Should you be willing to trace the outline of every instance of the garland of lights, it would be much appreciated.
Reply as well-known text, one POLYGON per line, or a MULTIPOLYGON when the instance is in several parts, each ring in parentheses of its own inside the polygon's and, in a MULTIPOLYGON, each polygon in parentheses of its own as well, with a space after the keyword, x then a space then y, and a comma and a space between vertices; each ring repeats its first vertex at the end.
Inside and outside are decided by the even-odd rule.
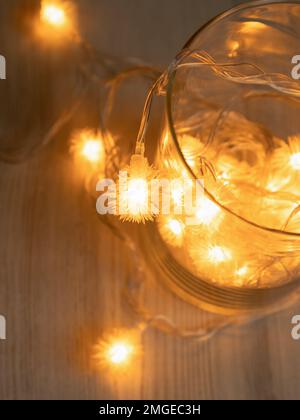
MULTIPOLYGON (((251 279, 256 269, 246 264, 237 265, 230 246, 219 245, 211 239, 222 218, 221 209, 215 197, 223 202, 224 207, 242 196, 246 189, 251 190, 249 179, 250 167, 238 165, 225 149, 216 156, 204 155, 192 137, 176 133, 184 157, 191 168, 198 168, 198 177, 205 177, 214 192, 214 196, 206 192, 204 199, 197 204, 195 215, 197 226, 189 228, 184 221, 184 212, 180 215, 162 216, 150 201, 149 184, 160 177, 175 178, 179 172, 185 178, 191 178, 187 168, 167 166, 159 171, 151 165, 145 155, 145 139, 153 95, 166 95, 166 82, 174 77, 174 73, 182 67, 209 66, 219 77, 238 83, 271 86, 280 94, 287 94, 299 99, 300 90, 297 84, 278 74, 266 74, 252 65, 252 75, 246 77, 233 65, 216 63, 208 54, 197 51, 185 51, 177 57, 166 73, 162 73, 141 63, 116 73, 114 59, 95 50, 82 39, 76 28, 76 12, 71 2, 60 0, 42 0, 39 18, 36 23, 36 32, 43 37, 65 37, 75 42, 91 59, 100 63, 107 75, 103 78, 91 70, 88 64, 79 69, 88 79, 101 86, 109 88, 108 98, 102 112, 99 130, 95 131, 87 128, 73 134, 70 150, 74 157, 84 168, 87 191, 91 181, 94 185, 95 177, 100 179, 108 172, 117 173, 120 167, 128 176, 126 187, 122 186, 122 177, 118 177, 114 214, 123 222, 144 223, 158 218, 159 231, 166 242, 175 247, 186 245, 196 270, 216 271, 222 265, 222 277, 233 276, 236 283, 244 285, 246 277, 251 279), (112 107, 117 86, 124 80, 137 74, 144 74, 153 84, 146 101, 135 149, 128 165, 121 161, 115 142, 105 124, 112 107), (204 249, 195 249, 194 245, 186 241, 186 236, 192 236, 200 229, 210 245, 204 249), (185 235, 189 229, 190 235, 185 235)), ((126 284, 128 302, 142 321, 136 328, 119 330, 104 335, 96 347, 94 356, 100 365, 120 370, 128 368, 129 363, 141 353, 141 336, 151 326, 171 334, 205 341, 224 328, 255 320, 254 316, 241 318, 228 317, 209 326, 191 331, 182 330, 166 317, 149 313, 140 302, 139 293, 143 286, 143 265, 137 263, 139 273, 135 284, 126 284)), ((261 177, 262 172, 257 172, 256 199, 272 200, 272 206, 278 198, 276 215, 268 221, 271 229, 276 229, 281 222, 281 231, 299 233, 300 197, 297 185, 300 181, 300 135, 288 139, 287 144, 278 138, 268 159, 269 178, 261 177), (280 189, 284 185, 288 192, 283 194, 280 189), (289 204, 284 207, 283 199, 289 204), (264 178, 264 185, 259 181, 264 178)), ((230 149, 245 152, 249 142, 248 131, 260 135, 258 128, 237 114, 216 114, 213 110, 207 117, 207 121, 217 121, 216 127, 222 124, 226 115, 229 126, 224 128, 232 133, 232 127, 237 119, 244 132, 238 132, 230 144, 230 149)), ((54 124, 38 147, 46 145, 75 112, 80 101, 80 93, 77 103, 54 124)), ((184 192, 181 185, 175 184, 169 194, 175 204, 182 207, 184 192)), ((28 157, 28 153, 8 154, 0 151, 0 158, 6 162, 17 163, 28 157)), ((257 158, 257 169, 264 170, 259 148, 253 151, 257 158)), ((123 240, 133 249, 132 241, 125 234, 123 240)), ((266 203, 266 212, 259 217, 265 218, 270 209, 270 203, 266 203)))

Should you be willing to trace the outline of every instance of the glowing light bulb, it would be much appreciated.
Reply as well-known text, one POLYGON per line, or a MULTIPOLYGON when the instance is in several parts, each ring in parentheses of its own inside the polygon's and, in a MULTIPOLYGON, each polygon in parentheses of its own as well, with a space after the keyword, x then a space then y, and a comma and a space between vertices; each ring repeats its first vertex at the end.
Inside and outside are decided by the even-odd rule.
POLYGON ((147 180, 140 178, 142 179, 130 179, 128 183, 128 191, 127 195, 129 212, 135 215, 149 211, 148 210, 148 184, 147 180))
POLYGON ((300 135, 288 137, 287 143, 283 141, 278 141, 278 146, 273 153, 272 157, 271 155, 270 167, 272 171, 272 178, 269 182, 270 185, 267 184, 267 188, 271 191, 277 191, 282 189, 290 183, 296 181, 292 178, 296 175, 295 172, 300 172, 300 135))
POLYGON ((243 277, 247 275, 249 271, 249 268, 247 266, 244 266, 240 267, 240 268, 236 270, 236 273, 235 271, 236 276, 241 277, 243 277))
POLYGON ((115 330, 112 334, 104 336, 95 347, 95 351, 94 358, 98 361, 100 365, 108 368, 121 370, 123 368, 128 369, 132 362, 141 352, 141 331, 137 329, 122 329, 120 330, 115 330))
POLYGON ((84 169, 90 171, 91 167, 92 166, 98 169, 103 169, 105 162, 105 153, 104 142, 100 134, 96 133, 88 128, 75 132, 75 133, 71 142, 71 152, 81 166, 84 166, 84 169))
POLYGON ((43 21, 51 25, 56 26, 63 26, 66 22, 66 15, 64 9, 57 3, 53 3, 45 1, 44 1, 42 5, 41 13, 41 17, 43 21))
POLYGON ((79 41, 80 36, 77 30, 76 8, 73 2, 66 0, 41 0, 40 14, 37 20, 35 29, 38 36, 45 40, 44 41, 56 44, 65 41, 66 37, 71 36, 73 40, 79 41))
POLYGON ((158 225, 161 234, 165 241, 174 247, 182 246, 185 231, 186 227, 184 223, 179 218, 171 217, 162 217, 158 225))
POLYGON ((202 198, 202 199, 198 201, 196 208, 196 220, 201 224, 207 225, 211 224, 218 215, 220 212, 220 208, 214 203, 210 200, 205 197, 202 198))
POLYGON ((174 219, 170 219, 167 224, 167 226, 171 233, 172 233, 176 236, 180 236, 182 235, 184 231, 184 227, 183 223, 178 220, 174 219))
POLYGON ((96 140, 90 139, 92 140, 87 140, 84 144, 83 142, 82 151, 82 156, 89 161, 95 163, 100 161, 102 157, 103 153, 103 147, 102 143, 98 140, 94 139, 96 140))
POLYGON ((293 169, 297 171, 300 171, 300 151, 299 153, 295 153, 291 155, 290 160, 290 164, 293 169))
POLYGON ((208 257, 209 261, 215 264, 217 264, 225 262, 231 260, 232 256, 230 251, 226 248, 224 248, 220 246, 213 246, 209 248, 208 253, 208 257))
POLYGON ((156 178, 157 173, 153 167, 148 162, 147 158, 139 154, 134 154, 131 158, 129 166, 119 173, 118 185, 117 208, 118 215, 122 221, 126 221, 140 223, 144 223, 147 221, 153 220, 158 213, 156 200, 152 191, 152 181, 156 178))
POLYGON ((107 356, 109 361, 114 364, 121 364, 127 362, 133 350, 131 346, 128 343, 124 342, 115 342, 108 350, 107 356))
POLYGON ((119 215, 121 220, 139 223, 144 223, 148 220, 152 220, 153 218, 151 203, 149 199, 150 194, 149 193, 150 186, 148 180, 144 178, 128 178, 127 186, 120 183, 120 186, 118 196, 118 203, 119 215))

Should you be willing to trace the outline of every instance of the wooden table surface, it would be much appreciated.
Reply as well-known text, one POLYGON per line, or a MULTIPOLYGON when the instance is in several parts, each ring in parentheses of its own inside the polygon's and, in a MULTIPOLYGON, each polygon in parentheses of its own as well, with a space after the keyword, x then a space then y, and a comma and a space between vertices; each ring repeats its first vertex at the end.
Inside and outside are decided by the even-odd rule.
MULTIPOLYGON (((133 325, 136 320, 122 297, 122 288, 125 280, 134 270, 130 253, 97 218, 96 212, 85 192, 78 170, 68 153, 66 139, 63 132, 57 139, 28 162, 16 166, 0 163, 0 313, 7 318, 7 341, 0 341, 0 399, 284 399, 300 397, 300 343, 291 339, 291 317, 300 312, 300 306, 246 327, 227 331, 204 344, 169 336, 155 330, 148 330, 143 337, 143 352, 131 377, 126 380, 96 369, 92 360, 93 347, 103 332, 119 327, 133 325)), ((83 34, 98 48, 120 56, 136 56, 159 65, 166 65, 194 31, 207 20, 236 2, 227 0, 213 0, 208 2, 193 0, 83 0, 79 3, 83 34)), ((154 311, 165 311, 182 326, 198 326, 208 318, 206 314, 182 302, 158 284, 150 294, 154 311)), ((13 4, 20 4, 21 0, 10 2, 0 0, 0 15, 13 4)), ((13 116, 5 114, 2 104, 1 124, 13 116)), ((32 121, 35 125, 40 115, 32 112, 32 121)), ((8 77, 15 71, 11 64, 8 68, 8 77)), ((9 48, 8 40, 2 37, 1 41, 9 48)))

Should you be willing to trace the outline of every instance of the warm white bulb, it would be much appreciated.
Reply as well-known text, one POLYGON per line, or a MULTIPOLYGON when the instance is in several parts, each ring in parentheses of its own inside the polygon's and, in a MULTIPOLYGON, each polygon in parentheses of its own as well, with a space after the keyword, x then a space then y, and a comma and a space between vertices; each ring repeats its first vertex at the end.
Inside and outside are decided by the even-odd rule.
POLYGON ((140 329, 132 330, 127 330, 116 330, 111 334, 104 337, 99 341, 95 347, 95 351, 94 358, 98 361, 100 366, 111 369, 113 371, 126 372, 136 366, 132 363, 136 357, 138 357, 141 352, 140 333, 140 329))
POLYGON ((213 222, 213 221, 217 216, 220 212, 220 208, 214 203, 210 200, 204 197, 197 203, 196 210, 196 220, 200 223, 206 225, 208 225, 213 222))
POLYGON ((175 236, 179 236, 178 237, 182 235, 184 230, 184 226, 183 223, 175 219, 171 219, 167 224, 168 228, 172 234, 173 233, 175 236))
POLYGON ((300 151, 299 153, 295 153, 291 155, 290 159, 290 163, 292 168, 297 171, 300 171, 300 151))
POLYGON ((112 364, 118 365, 127 362, 127 361, 130 356, 132 352, 132 349, 130 345, 126 343, 120 342, 119 342, 112 344, 112 345, 108 350, 108 355, 107 353, 108 359, 112 364))
POLYGON ((148 183, 146 179, 139 178, 137 179, 133 179, 129 180, 128 185, 127 200, 128 198, 128 208, 130 213, 136 215, 140 213, 148 212, 148 183))
POLYGON ((242 277, 248 274, 249 270, 247 266, 243 266, 236 270, 235 274, 239 277, 242 277))
POLYGON ((53 4, 45 4, 42 10, 42 18, 47 22, 52 25, 57 26, 61 26, 65 23, 66 19, 65 13, 64 10, 57 5, 53 4))
POLYGON ((208 258, 212 263, 216 264, 225 262, 231 259, 231 252, 227 249, 220 246, 213 246, 209 249, 208 254, 208 258))
POLYGON ((102 144, 97 140, 88 140, 83 144, 82 149, 82 155, 89 161, 95 163, 100 161, 102 157, 102 151, 103 153, 102 144))

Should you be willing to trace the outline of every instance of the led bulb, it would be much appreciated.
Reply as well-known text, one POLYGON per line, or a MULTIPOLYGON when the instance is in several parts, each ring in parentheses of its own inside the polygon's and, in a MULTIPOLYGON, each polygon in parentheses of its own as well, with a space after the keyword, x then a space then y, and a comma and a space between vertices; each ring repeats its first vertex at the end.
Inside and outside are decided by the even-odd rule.
POLYGON ((67 22, 67 18, 66 11, 64 6, 60 1, 56 0, 43 0, 41 6, 41 13, 40 11, 41 20, 45 23, 52 26, 59 27, 64 26, 67 22))
POLYGON ((224 248, 220 246, 213 246, 209 248, 208 253, 208 260, 214 264, 224 263, 225 262, 231 260, 232 256, 230 251, 226 248, 224 248))
POLYGON ((108 368, 121 370, 123 367, 127 370, 133 361, 141 352, 141 331, 138 329, 122 329, 120 330, 116 330, 111 334, 104 336, 95 347, 95 351, 94 358, 98 361, 100 365, 108 368))
POLYGON ((41 0, 40 14, 36 28, 38 36, 42 37, 45 41, 53 43, 66 40, 64 36, 70 35, 75 39, 79 40, 79 35, 76 26, 76 8, 73 2, 66 0, 41 0))
POLYGON ((196 220, 201 224, 207 225, 211 224, 218 215, 220 212, 220 208, 214 203, 210 200, 205 197, 204 197, 197 203, 196 210, 196 220))
POLYGON ((155 211, 155 200, 152 200, 151 188, 152 182, 157 176, 156 172, 143 155, 136 154, 131 157, 129 166, 119 173, 117 202, 118 214, 121 220, 138 223, 144 223, 147 221, 153 220, 155 211))
POLYGON ((173 216, 167 217, 163 216, 159 221, 158 227, 161 234, 165 241, 169 244, 174 247, 178 247, 182 246, 183 241, 186 227, 184 223, 180 218, 172 217, 173 216))
POLYGON ((45 4, 41 12, 41 16, 44 21, 54 26, 61 26, 65 24, 66 18, 64 10, 58 6, 54 4, 45 4))
POLYGON ((72 142, 71 147, 71 151, 76 159, 78 160, 78 164, 88 164, 88 166, 85 165, 86 169, 90 170, 90 166, 97 166, 98 170, 102 165, 104 168, 105 162, 105 151, 104 142, 100 134, 96 133, 89 129, 85 129, 75 132, 72 142))
POLYGON ((87 160, 94 163, 98 162, 101 160, 103 153, 103 146, 101 142, 99 140, 95 139, 91 139, 85 141, 82 146, 82 156, 87 160))
POLYGON ((107 358, 110 363, 117 365, 122 364, 127 362, 130 357, 131 353, 132 355, 133 350, 132 346, 128 343, 119 341, 116 342, 111 345, 110 349, 109 347, 107 353, 107 358))
POLYGON ((171 233, 172 233, 176 236, 178 236, 178 237, 182 235, 184 230, 184 226, 183 223, 178 220, 174 219, 170 219, 167 224, 167 226, 171 233))
POLYGON ((128 183, 128 207, 130 212, 134 215, 148 211, 148 184, 146 179, 139 178, 141 179, 130 179, 128 183))
POLYGON ((237 275, 235 276, 242 277, 243 277, 247 275, 249 271, 248 267, 247 266, 244 266, 240 267, 240 268, 236 270, 235 274, 237 275))
POLYGON ((300 171, 300 151, 299 153, 295 153, 291 155, 290 160, 290 164, 293 169, 297 171, 300 171))

